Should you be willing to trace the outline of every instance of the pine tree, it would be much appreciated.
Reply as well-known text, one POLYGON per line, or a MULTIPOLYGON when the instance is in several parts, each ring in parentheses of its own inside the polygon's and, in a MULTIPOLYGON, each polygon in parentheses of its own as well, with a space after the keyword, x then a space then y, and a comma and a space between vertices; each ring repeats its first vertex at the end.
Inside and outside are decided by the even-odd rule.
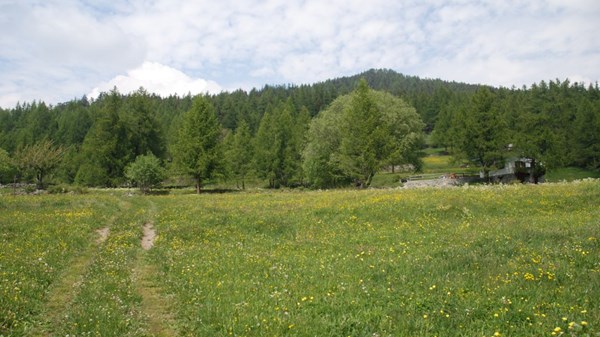
POLYGON ((230 169, 232 174, 238 183, 241 183, 241 188, 245 190, 245 180, 252 168, 252 160, 254 153, 254 149, 252 145, 252 137, 249 126, 245 121, 241 121, 232 137, 227 153, 227 157, 231 167, 230 169))
POLYGON ((478 90, 473 96, 469 105, 466 109, 462 110, 460 116, 456 119, 455 130, 456 143, 455 154, 470 160, 482 167, 486 179, 489 179, 489 172, 492 168, 502 166, 508 145, 506 137, 507 130, 506 126, 506 122, 502 117, 497 107, 496 94, 489 89, 484 87, 478 90))
POLYGON ((268 179, 270 188, 278 187, 281 182, 278 180, 278 171, 282 165, 280 156, 282 145, 281 130, 277 130, 276 117, 276 112, 270 105, 261 119, 254 143, 255 152, 254 163, 258 178, 268 179))
POLYGON ((82 163, 77 172, 75 179, 76 183, 88 186, 114 186, 119 184, 123 179, 123 169, 127 163, 123 159, 122 147, 124 131, 119 121, 119 112, 122 102, 122 97, 115 88, 107 95, 102 97, 101 106, 97 118, 85 137, 80 154, 80 159, 82 163))
POLYGON ((179 130, 177 138, 172 150, 173 158, 175 165, 184 173, 194 177, 197 193, 201 193, 202 183, 203 180, 213 178, 219 171, 222 167, 223 161, 220 141, 221 135, 221 128, 213 107, 206 97, 200 96, 196 96, 193 101, 192 107, 183 117, 182 124, 179 130))
POLYGON ((387 140, 387 134, 382 126, 382 114, 369 92, 369 90, 366 80, 362 79, 353 95, 349 106, 342 122, 342 133, 344 136, 341 141, 339 153, 337 159, 339 161, 341 170, 348 176, 352 178, 357 186, 364 187, 369 186, 374 175, 379 168, 383 153, 382 152, 387 140))

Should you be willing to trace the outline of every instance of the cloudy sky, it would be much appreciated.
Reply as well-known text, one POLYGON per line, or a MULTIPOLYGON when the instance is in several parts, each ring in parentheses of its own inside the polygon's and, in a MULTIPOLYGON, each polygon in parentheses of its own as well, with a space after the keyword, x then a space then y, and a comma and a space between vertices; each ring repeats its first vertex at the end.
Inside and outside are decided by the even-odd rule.
POLYGON ((250 0, 244 1, 218 0, 0 0, 0 107, 12 107, 19 101, 41 100, 53 104, 88 95, 92 97, 115 86, 125 93, 142 87, 162 95, 259 88, 266 84, 309 83, 358 73, 373 68, 389 68, 408 75, 502 86, 521 86, 552 79, 593 82, 600 81, 600 0, 529 0, 479 1, 463 0, 441 1, 401 0, 250 0))

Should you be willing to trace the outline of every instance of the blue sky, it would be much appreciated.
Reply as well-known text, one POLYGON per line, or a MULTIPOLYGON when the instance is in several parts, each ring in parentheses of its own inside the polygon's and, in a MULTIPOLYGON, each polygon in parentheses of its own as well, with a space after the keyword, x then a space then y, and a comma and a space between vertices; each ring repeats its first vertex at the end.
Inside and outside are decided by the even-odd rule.
POLYGON ((11 108, 19 101, 41 100, 54 104, 87 95, 92 97, 117 85, 123 93, 142 87, 162 95, 259 88, 266 84, 309 83, 358 73, 373 68, 389 68, 408 75, 502 86, 522 86, 545 80, 558 79, 592 83, 600 80, 600 0, 495 1, 341 0, 268 1, 118 0, 109 1, 89 0, 0 0, 0 107, 11 108))

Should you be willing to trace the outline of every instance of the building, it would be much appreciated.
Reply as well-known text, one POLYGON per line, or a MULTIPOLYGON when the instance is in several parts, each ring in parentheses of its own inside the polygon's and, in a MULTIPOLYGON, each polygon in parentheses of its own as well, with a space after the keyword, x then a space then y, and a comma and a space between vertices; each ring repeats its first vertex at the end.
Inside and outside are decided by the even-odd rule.
MULTIPOLYGON (((536 183, 543 182, 544 180, 545 169, 542 163, 531 158, 510 158, 506 160, 503 168, 489 172, 489 177, 491 181, 496 182, 506 183, 517 180, 523 183, 527 182, 532 183, 536 183)), ((480 170, 480 178, 485 178, 484 172, 480 170)))

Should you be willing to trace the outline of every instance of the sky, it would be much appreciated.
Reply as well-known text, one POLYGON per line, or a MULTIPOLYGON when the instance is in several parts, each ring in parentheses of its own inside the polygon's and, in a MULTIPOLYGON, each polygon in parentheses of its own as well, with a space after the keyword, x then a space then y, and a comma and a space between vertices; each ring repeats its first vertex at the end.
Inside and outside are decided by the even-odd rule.
POLYGON ((210 93, 282 84, 308 84, 338 77, 354 75, 372 68, 388 68, 407 75, 507 87, 529 85, 545 80, 569 79, 573 82, 595 83, 600 80, 600 0, 526 0, 482 1, 460 0, 447 1, 397 0, 248 0, 244 1, 222 0, 0 0, 0 107, 11 108, 19 102, 43 101, 51 105, 85 96, 92 98, 116 86, 123 94, 142 88, 160 95, 210 93))

